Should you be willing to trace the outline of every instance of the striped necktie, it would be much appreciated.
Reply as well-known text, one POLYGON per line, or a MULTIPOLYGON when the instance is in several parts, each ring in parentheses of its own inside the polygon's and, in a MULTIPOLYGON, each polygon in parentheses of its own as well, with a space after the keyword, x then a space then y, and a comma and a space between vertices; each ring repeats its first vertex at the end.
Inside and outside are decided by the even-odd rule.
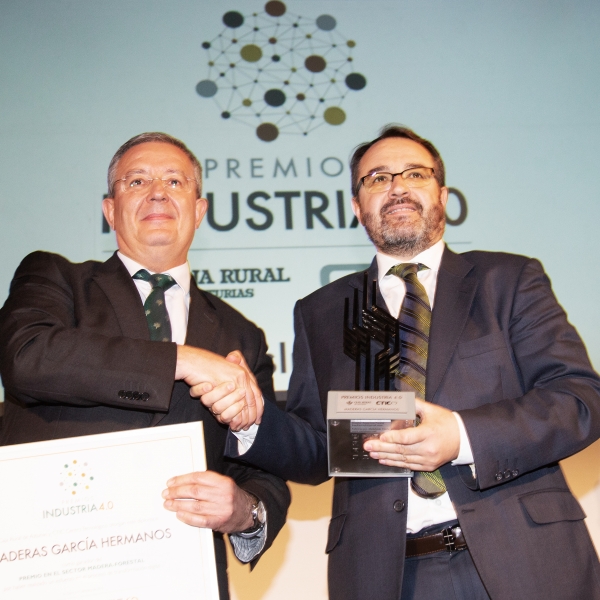
POLYGON ((149 282, 152 286, 152 290, 148 296, 144 304, 145 314, 150 334, 150 340, 155 341, 171 342, 172 338, 170 321, 165 302, 165 291, 174 285, 176 285, 176 281, 168 274, 157 273, 152 275, 145 269, 141 269, 133 275, 133 279, 141 280, 149 282))
MULTIPOLYGON (((431 323, 431 310, 429 300, 425 289, 417 277, 417 272, 429 268, 422 264, 408 263, 402 263, 391 268, 387 274, 392 274, 402 279, 406 286, 406 293, 400 310, 399 321, 401 344, 400 362, 396 376, 396 388, 405 391, 415 391, 419 397, 425 399, 426 383, 426 372, 428 353, 429 335, 431 323)), ((445 493, 446 487, 440 472, 437 470, 433 472, 415 472, 411 481, 411 488, 420 496, 426 498, 435 498, 445 493)))

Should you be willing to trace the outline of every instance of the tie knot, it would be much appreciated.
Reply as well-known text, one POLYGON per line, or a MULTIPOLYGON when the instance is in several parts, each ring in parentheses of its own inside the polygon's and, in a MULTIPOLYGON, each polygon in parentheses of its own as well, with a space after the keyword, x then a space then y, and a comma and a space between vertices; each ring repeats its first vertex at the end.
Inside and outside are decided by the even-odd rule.
POLYGON ((425 270, 430 268, 420 263, 402 263, 392 267, 388 270, 387 275, 394 275, 402 279, 406 279, 409 275, 415 275, 419 271, 425 270))
POLYGON ((133 279, 141 280, 149 282, 153 288, 161 288, 164 292, 177 283, 170 275, 161 273, 156 273, 152 275, 145 269, 141 269, 133 275, 133 279))

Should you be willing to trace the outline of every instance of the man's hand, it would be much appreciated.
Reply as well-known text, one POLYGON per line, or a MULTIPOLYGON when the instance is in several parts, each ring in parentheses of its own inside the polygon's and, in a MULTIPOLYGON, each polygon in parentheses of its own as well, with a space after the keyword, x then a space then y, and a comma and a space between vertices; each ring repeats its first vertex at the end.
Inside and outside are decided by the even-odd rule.
POLYGON ((217 387, 223 396, 228 395, 228 400, 214 407, 216 400, 202 400, 219 422, 230 425, 233 430, 246 429, 258 420, 262 414, 262 402, 260 389, 253 374, 248 367, 239 351, 232 352, 226 359, 214 353, 201 349, 183 345, 177 347, 176 381, 182 379, 191 386, 190 396, 199 397, 217 387))
POLYGON ((219 420, 224 423, 229 423, 232 430, 237 431, 242 428, 246 429, 254 423, 259 424, 264 410, 264 403, 260 389, 241 352, 235 351, 226 356, 226 360, 243 368, 247 373, 256 403, 255 407, 248 405, 247 424, 241 425, 230 416, 245 396, 244 391, 227 382, 213 387, 209 384, 202 384, 196 387, 195 391, 200 393, 201 400, 204 405, 210 408, 211 412, 219 415, 219 420))
POLYGON ((233 533, 243 531, 251 527, 254 521, 251 514, 253 501, 249 494, 243 490, 230 478, 211 471, 190 473, 170 479, 167 483, 168 488, 163 491, 162 496, 165 500, 164 507, 168 510, 175 512, 178 519, 189 525, 210 529, 224 533, 233 533))
POLYGON ((385 431, 378 439, 368 440, 364 445, 364 449, 370 452, 370 456, 385 465, 406 468, 417 471, 434 471, 441 466, 457 458, 460 447, 460 433, 456 418, 450 410, 430 403, 417 398, 416 403, 416 411, 422 420, 419 426, 385 431))

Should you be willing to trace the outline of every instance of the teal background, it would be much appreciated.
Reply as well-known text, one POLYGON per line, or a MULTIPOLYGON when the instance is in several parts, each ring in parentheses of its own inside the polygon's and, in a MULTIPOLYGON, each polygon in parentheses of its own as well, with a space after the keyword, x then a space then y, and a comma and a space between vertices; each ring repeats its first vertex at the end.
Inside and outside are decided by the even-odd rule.
MULTIPOLYGON (((288 11, 312 20, 325 13, 335 17, 338 31, 355 42, 354 67, 368 79, 365 90, 349 93, 341 105, 348 118, 340 126, 323 125, 306 136, 281 136, 273 143, 260 142, 251 127, 221 118, 217 102, 198 96, 194 86, 208 75, 207 56, 201 44, 222 32, 224 11, 262 12, 262 1, 151 0, 0 0, 0 303, 5 299, 15 268, 26 254, 38 248, 59 253, 74 261, 107 258, 115 247, 113 233, 102 234, 101 205, 108 162, 124 140, 144 131, 163 130, 185 141, 204 164, 210 158, 223 166, 228 158, 240 160, 240 179, 228 176, 223 168, 208 173, 204 190, 214 194, 217 220, 227 222, 232 192, 240 194, 240 224, 231 232, 217 232, 203 222, 189 256, 192 269, 208 269, 214 276, 222 269, 282 268, 291 281, 252 285, 254 296, 230 301, 265 329, 276 364, 275 388, 286 390, 291 364, 293 302, 320 286, 323 267, 369 263, 374 252, 362 231, 345 227, 305 229, 302 199, 294 200, 294 230, 285 230, 282 200, 272 197, 277 190, 320 191, 329 197, 328 219, 336 224, 335 195, 342 190, 350 223, 348 167, 335 177, 324 176, 315 166, 330 156, 345 163, 356 144, 373 138, 386 122, 406 123, 437 146, 445 160, 448 185, 459 189, 468 201, 468 215, 463 225, 447 228, 445 239, 456 252, 474 249, 509 251, 542 259, 558 297, 584 339, 593 362, 600 367, 598 232, 600 205, 597 164, 600 153, 600 3, 596 0, 368 0, 287 0, 288 11), (244 219, 261 217, 245 205, 247 195, 262 190, 272 198, 259 203, 273 212, 274 224, 265 231, 251 231, 244 219), (273 177, 274 160, 314 165, 310 177, 299 167, 297 177, 273 177), (263 177, 250 177, 250 159, 262 159, 263 177)), ((292 484, 293 501, 286 526, 253 573, 230 559, 231 600, 326 599, 325 553, 331 490, 330 482, 315 489, 292 484)), ((586 524, 600 549, 600 447, 598 443, 561 463, 572 489, 588 514, 586 524)), ((250 287, 221 285, 217 277, 208 290, 250 287)), ((457 217, 457 202, 452 198, 447 213, 457 217)))
MULTIPOLYGON (((354 65, 367 79, 367 88, 348 95, 342 105, 348 119, 339 127, 324 125, 307 136, 281 136, 273 143, 260 142, 250 127, 220 118, 216 103, 196 95, 195 84, 207 76, 206 54, 201 45, 224 29, 221 18, 225 10, 263 11, 262 2, 150 1, 3 0, 0 4, 0 220, 1 226, 0 299, 5 297, 12 274, 23 256, 36 248, 58 252, 75 261, 106 258, 115 245, 112 235, 101 234, 100 206, 108 162, 118 146, 131 136, 146 130, 163 130, 183 139, 203 162, 210 157, 222 163, 231 156, 241 161, 245 174, 238 181, 212 171, 204 187, 217 198, 216 212, 226 218, 230 194, 237 190, 242 200, 240 227, 222 234, 203 223, 190 256, 192 268, 283 267, 291 282, 256 286, 254 298, 231 301, 265 329, 278 363, 280 342, 285 342, 289 367, 292 337, 291 314, 294 301, 320 285, 320 269, 327 264, 370 262, 373 252, 361 230, 284 228, 282 200, 266 201, 276 218, 270 230, 257 232, 247 228, 243 219, 257 216, 242 203, 252 191, 322 190, 333 204, 337 190, 342 190, 349 209, 348 169, 335 178, 320 174, 274 179, 268 167, 262 179, 249 177, 249 158, 261 157, 266 165, 294 158, 299 164, 310 157, 315 165, 328 156, 345 162, 355 144, 374 137, 381 126, 389 122, 403 122, 434 142, 445 159, 449 184, 461 190, 468 200, 468 218, 462 226, 447 228, 446 240, 457 251, 472 249, 504 250, 540 257, 551 277, 557 295, 585 339, 593 362, 600 364, 600 334, 596 306, 599 289, 596 233, 600 212, 595 162, 599 153, 600 3, 581 1, 417 1, 289 0, 287 10, 311 18, 330 13, 344 37, 355 40, 354 65)), ((286 388, 288 373, 277 372, 277 388, 286 388)), ((302 223, 302 208, 299 203, 295 222, 302 223)))

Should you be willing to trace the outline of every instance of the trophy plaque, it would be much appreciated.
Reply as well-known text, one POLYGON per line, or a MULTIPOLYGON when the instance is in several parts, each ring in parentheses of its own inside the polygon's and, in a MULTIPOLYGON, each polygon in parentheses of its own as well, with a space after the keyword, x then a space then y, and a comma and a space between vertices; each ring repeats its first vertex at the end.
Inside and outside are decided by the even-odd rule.
POLYGON ((362 448, 366 440, 376 438, 385 431, 415 426, 415 393, 395 391, 395 377, 400 361, 400 349, 401 345, 398 321, 377 305, 377 281, 369 286, 368 275, 365 271, 362 297, 359 302, 359 291, 355 289, 351 311, 349 298, 345 298, 343 342, 344 353, 355 361, 355 391, 332 391, 328 392, 327 417, 327 434, 329 475, 348 477, 411 477, 413 473, 410 469, 382 465, 362 448))

